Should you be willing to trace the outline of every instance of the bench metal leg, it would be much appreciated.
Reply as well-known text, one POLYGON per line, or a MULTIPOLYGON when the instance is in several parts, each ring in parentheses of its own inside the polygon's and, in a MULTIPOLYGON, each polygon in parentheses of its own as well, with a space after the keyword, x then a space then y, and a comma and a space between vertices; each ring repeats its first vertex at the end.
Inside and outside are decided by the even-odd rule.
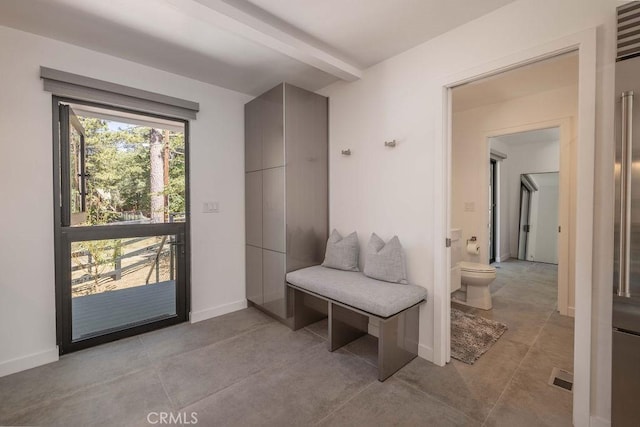
POLYGON ((419 306, 415 306, 391 318, 380 321, 378 343, 378 377, 379 381, 383 381, 393 374, 413 359, 418 356, 419 326, 419 306))
POLYGON ((328 314, 327 302, 321 299, 305 293, 296 289, 289 288, 293 291, 293 311, 294 315, 293 324, 293 330, 297 330, 326 318, 328 314))
POLYGON ((368 331, 369 317, 355 312, 349 309, 340 306, 333 303, 329 303, 329 344, 329 351, 333 351, 364 335, 366 335, 368 331))

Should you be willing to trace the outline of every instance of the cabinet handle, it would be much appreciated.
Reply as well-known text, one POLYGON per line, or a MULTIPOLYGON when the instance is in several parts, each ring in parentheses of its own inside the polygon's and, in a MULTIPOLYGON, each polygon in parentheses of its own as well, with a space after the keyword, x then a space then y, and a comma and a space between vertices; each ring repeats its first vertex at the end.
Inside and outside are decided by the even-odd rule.
POLYGON ((631 298, 629 284, 630 250, 629 239, 631 228, 631 195, 632 161, 633 137, 632 128, 634 91, 622 92, 622 128, 621 132, 622 140, 622 148, 620 178, 620 198, 621 202, 620 209, 620 270, 617 296, 631 298))

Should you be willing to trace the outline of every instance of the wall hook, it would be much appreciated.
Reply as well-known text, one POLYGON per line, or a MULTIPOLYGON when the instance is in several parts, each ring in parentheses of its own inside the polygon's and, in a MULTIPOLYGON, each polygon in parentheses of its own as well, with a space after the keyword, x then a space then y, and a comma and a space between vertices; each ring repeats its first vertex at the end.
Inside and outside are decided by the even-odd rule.
POLYGON ((350 149, 344 149, 346 150, 342 150, 341 153, 342 155, 349 156, 352 154, 350 149))
POLYGON ((384 143, 385 147, 396 147, 397 142, 396 141, 395 139, 390 141, 385 141, 384 143))

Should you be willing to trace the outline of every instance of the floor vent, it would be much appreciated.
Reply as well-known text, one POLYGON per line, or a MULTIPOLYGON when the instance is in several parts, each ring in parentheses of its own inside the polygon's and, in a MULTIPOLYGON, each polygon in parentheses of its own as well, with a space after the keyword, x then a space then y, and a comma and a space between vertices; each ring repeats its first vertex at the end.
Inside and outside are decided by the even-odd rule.
POLYGON ((567 371, 557 368, 553 368, 551 376, 548 383, 550 385, 564 390, 572 393, 573 385, 573 374, 567 371))

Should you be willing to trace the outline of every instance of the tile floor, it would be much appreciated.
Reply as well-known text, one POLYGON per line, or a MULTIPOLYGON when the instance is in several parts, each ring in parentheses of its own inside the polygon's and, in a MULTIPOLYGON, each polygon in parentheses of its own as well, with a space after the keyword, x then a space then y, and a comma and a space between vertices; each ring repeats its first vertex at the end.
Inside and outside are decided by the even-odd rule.
POLYGON ((427 426, 534 425, 562 426, 571 424, 571 393, 545 385, 553 367, 572 370, 573 322, 555 312, 555 267, 521 262, 504 262, 493 285, 494 309, 490 312, 470 311, 507 323, 510 329, 473 367, 454 361, 443 368, 417 358, 384 383, 378 382, 375 364, 376 338, 367 336, 333 353, 326 351, 326 321, 294 332, 254 309, 244 310, 192 325, 184 324, 64 356, 58 362, 0 378, 0 425, 123 426, 149 425, 147 415, 152 412, 171 412, 187 417, 195 411, 200 426, 415 425, 427 426))

